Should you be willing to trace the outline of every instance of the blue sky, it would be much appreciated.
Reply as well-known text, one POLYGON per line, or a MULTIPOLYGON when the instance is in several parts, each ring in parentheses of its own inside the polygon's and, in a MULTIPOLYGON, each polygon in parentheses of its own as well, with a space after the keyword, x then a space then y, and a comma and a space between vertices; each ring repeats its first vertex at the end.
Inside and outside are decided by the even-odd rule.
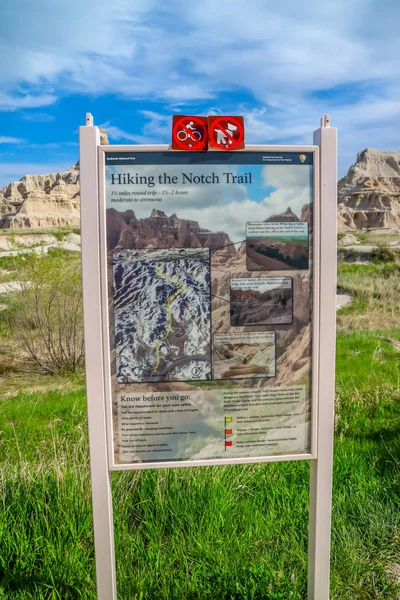
POLYGON ((77 134, 87 112, 93 112, 96 124, 107 127, 112 143, 169 142, 172 114, 244 114, 247 143, 309 143, 322 115, 328 113, 339 130, 339 172, 342 176, 364 147, 399 150, 400 84, 398 78, 400 57, 400 2, 396 0, 289 0, 279 3, 266 0, 204 0, 200 2, 173 0, 163 3, 159 0, 71 0, 67 3, 50 0, 0 2, 0 186, 29 173, 47 173, 68 168, 78 157, 77 134))

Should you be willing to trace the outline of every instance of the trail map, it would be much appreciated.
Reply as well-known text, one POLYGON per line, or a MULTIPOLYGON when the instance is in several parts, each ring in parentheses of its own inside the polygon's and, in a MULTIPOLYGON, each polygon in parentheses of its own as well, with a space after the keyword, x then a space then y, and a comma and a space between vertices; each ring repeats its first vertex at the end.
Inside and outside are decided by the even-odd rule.
POLYGON ((118 383, 205 380, 211 379, 210 288, 210 261, 208 249, 173 249, 117 250, 113 252, 113 275, 116 346, 116 375, 118 383))

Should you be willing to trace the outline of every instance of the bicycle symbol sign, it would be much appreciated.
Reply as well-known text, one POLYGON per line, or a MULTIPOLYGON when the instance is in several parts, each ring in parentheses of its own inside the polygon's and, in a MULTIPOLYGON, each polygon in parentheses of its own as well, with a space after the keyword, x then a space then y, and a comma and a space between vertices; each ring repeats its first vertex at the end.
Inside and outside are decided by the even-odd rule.
POLYGON ((207 145, 207 119, 202 117, 174 115, 173 120, 172 148, 180 150, 192 150, 199 151, 205 149, 207 145))

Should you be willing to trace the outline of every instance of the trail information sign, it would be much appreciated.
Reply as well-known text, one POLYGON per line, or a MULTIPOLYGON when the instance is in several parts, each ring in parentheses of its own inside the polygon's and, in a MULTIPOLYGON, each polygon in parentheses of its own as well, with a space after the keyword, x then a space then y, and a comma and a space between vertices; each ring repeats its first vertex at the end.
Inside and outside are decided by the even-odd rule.
POLYGON ((87 114, 87 125, 80 128, 81 216, 86 370, 98 600, 117 600, 110 472, 135 469, 222 465, 293 460, 311 460, 308 600, 329 600, 329 573, 335 341, 336 245, 336 131, 325 117, 310 146, 248 146, 240 152, 240 124, 214 117, 208 133, 217 145, 217 151, 196 152, 200 127, 207 124, 187 116, 173 125, 188 146, 175 153, 169 146, 100 146, 100 130, 93 126, 92 116, 87 114))
POLYGON ((102 266, 107 275, 109 332, 106 354, 110 356, 110 383, 113 412, 113 459, 116 464, 235 459, 239 462, 250 457, 309 454, 311 449, 313 317, 311 313, 312 295, 316 285, 315 258, 312 230, 316 200, 313 168, 315 151, 297 152, 255 152, 221 153, 111 152, 105 153, 105 214, 107 264, 102 266))

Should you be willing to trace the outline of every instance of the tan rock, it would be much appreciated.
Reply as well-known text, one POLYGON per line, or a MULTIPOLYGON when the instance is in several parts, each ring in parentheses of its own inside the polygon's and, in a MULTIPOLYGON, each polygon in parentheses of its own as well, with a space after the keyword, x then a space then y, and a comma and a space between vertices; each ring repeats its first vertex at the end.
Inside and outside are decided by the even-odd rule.
POLYGON ((351 166, 346 176, 338 182, 338 230, 342 231, 366 228, 383 228, 398 227, 400 223, 400 152, 379 151, 368 148, 359 154, 355 164, 351 166))
POLYGON ((108 135, 106 130, 104 129, 100 129, 100 144, 103 145, 109 145, 108 135))
MULTIPOLYGON (((64 172, 41 175, 25 175, 20 181, 11 183, 0 190, 0 228, 13 229, 35 227, 79 226, 80 216, 79 163, 64 172)), ((108 145, 107 131, 100 129, 101 139, 101 144, 108 145)))

